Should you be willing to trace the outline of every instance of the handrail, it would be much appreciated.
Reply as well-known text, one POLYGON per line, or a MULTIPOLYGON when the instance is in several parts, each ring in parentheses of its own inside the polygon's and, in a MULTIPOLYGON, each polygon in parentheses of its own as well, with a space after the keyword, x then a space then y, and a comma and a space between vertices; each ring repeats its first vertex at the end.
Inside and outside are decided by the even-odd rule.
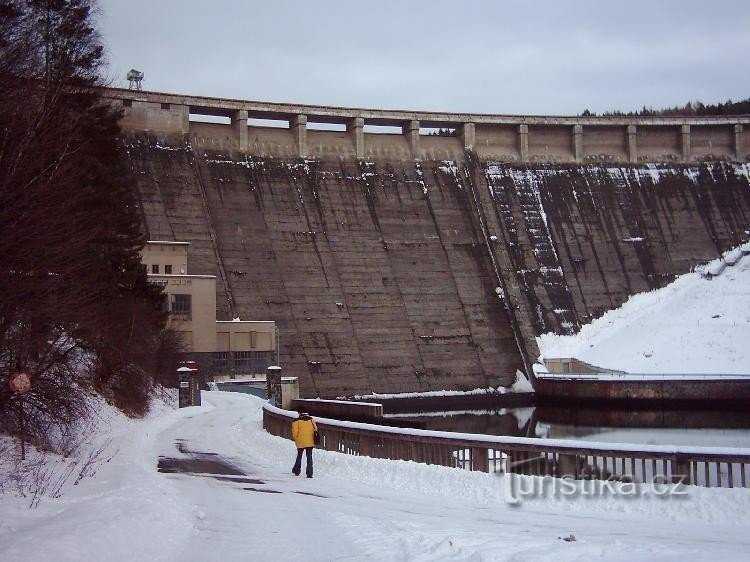
POLYGON ((566 372, 556 373, 549 373, 537 372, 535 377, 544 380, 622 380, 632 382, 649 381, 750 381, 750 373, 693 373, 640 373, 638 372, 626 373, 606 371, 601 372, 587 373, 566 372))
POLYGON ((630 125, 703 125, 750 124, 750 115, 712 116, 583 116, 561 115, 521 115, 399 109, 389 109, 333 106, 286 102, 270 102, 230 98, 226 98, 119 88, 100 88, 102 97, 114 99, 128 99, 140 101, 165 102, 189 106, 198 113, 223 115, 225 111, 246 110, 250 113, 287 116, 302 114, 333 122, 362 116, 373 124, 382 123, 394 124, 410 120, 418 120, 427 124, 443 125, 450 124, 456 125, 468 122, 480 124, 532 124, 630 125))
MULTIPOLYGON (((487 472, 509 472, 536 475, 593 479, 643 481, 657 477, 689 484, 725 487, 750 487, 750 448, 687 447, 605 443, 578 440, 540 439, 524 437, 479 435, 383 426, 316 417, 316 423, 323 438, 322 449, 357 455, 413 461, 487 472)), ((297 417, 295 413, 266 404, 263 408, 264 427, 270 434, 290 438, 290 423, 297 417)))

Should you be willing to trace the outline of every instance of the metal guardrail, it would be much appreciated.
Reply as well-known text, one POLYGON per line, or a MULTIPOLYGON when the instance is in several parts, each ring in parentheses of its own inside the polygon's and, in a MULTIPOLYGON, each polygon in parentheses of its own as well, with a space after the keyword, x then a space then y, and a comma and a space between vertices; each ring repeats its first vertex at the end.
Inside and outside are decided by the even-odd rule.
MULTIPOLYGON (((552 440, 518 437, 479 435, 389 427, 321 418, 315 420, 322 438, 320 447, 325 450, 375 458, 405 460, 477 471, 629 482, 678 482, 708 487, 750 487, 750 449, 722 449, 710 447, 679 447, 601 443, 576 440, 552 440)), ((291 439, 291 424, 297 414, 268 405, 263 406, 263 423, 265 430, 274 435, 291 439)))

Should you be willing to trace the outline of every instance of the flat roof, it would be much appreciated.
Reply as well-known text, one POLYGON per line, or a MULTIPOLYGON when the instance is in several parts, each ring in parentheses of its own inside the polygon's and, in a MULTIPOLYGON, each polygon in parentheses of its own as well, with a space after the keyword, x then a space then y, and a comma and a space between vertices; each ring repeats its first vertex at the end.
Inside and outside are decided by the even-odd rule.
MULTIPOLYGON (((260 375, 258 376, 238 377, 234 379, 226 379, 214 381, 216 384, 231 383, 236 383, 240 384, 245 383, 266 383, 266 375, 260 375)), ((298 380, 298 377, 290 376, 282 376, 281 379, 282 382, 293 382, 298 380)))
POLYGON ((181 274, 164 274, 148 273, 147 275, 148 277, 169 278, 184 278, 207 279, 216 279, 216 275, 203 275, 181 274))
POLYGON ((259 320, 243 320, 245 321, 239 320, 216 320, 216 323, 232 323, 236 324, 249 323, 275 323, 275 321, 259 320))

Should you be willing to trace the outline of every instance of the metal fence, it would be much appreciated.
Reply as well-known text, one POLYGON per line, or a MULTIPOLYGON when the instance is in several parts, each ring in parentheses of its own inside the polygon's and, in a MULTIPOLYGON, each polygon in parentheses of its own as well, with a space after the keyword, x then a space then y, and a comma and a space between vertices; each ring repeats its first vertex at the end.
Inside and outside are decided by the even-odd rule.
POLYGON ((253 374, 265 374, 268 367, 275 364, 276 356, 274 351, 247 351, 243 352, 232 351, 228 352, 197 352, 181 354, 184 359, 194 361, 198 364, 201 375, 208 378, 225 375, 232 377, 253 374))
MULTIPOLYGON (((477 435, 390 427, 325 419, 315 419, 322 438, 320 447, 326 450, 369 457, 411 461, 477 471, 627 482, 678 482, 709 487, 750 487, 750 451, 746 449, 720 449, 709 447, 679 447, 598 443, 591 442, 477 435)), ((296 413, 276 408, 267 404, 263 410, 264 429, 274 435, 291 439, 291 422, 297 417, 296 413)))

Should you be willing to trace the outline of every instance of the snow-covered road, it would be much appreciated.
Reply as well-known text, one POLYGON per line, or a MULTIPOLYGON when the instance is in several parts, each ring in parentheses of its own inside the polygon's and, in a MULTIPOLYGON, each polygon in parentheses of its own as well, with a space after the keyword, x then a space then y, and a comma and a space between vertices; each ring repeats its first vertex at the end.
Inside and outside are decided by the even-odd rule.
POLYGON ((3 560, 182 560, 324 560, 594 560, 743 560, 750 547, 746 521, 750 512, 750 491, 690 489, 685 498, 559 497, 550 499, 528 498, 518 507, 504 502, 503 477, 406 462, 358 458, 316 450, 314 479, 293 476, 294 444, 266 433, 261 428, 261 400, 250 396, 230 393, 203 393, 204 407, 165 412, 140 422, 126 421, 112 436, 112 448, 118 451, 112 460, 61 498, 46 500, 33 512, 15 504, 0 508, 0 543, 3 560), (241 475, 201 474, 156 471, 159 456, 167 469, 190 459, 202 460, 201 471, 226 462, 241 475), (575 543, 560 539, 575 534, 575 543))

